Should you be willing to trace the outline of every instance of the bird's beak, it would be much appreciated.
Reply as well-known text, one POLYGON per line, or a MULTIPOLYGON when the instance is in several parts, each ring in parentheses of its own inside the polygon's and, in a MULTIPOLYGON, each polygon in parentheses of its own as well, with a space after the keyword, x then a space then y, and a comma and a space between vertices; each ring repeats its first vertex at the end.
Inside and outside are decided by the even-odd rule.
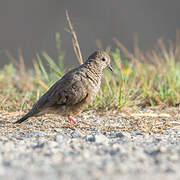
POLYGON ((110 64, 109 64, 108 68, 113 72, 113 70, 110 64))

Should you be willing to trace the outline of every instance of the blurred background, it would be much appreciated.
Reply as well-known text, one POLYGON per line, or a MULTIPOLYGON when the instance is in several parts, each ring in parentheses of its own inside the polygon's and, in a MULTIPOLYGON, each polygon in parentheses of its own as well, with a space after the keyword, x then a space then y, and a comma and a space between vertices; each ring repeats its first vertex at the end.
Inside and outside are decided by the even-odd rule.
POLYGON ((96 41, 100 40, 104 48, 109 45, 113 47, 115 46, 112 40, 115 37, 128 48, 131 50, 133 49, 133 37, 137 34, 139 41, 139 45, 141 49, 145 50, 153 48, 159 38, 161 37, 175 41, 176 32, 180 27, 180 0, 175 0, 171 1, 167 0, 114 0, 93 0, 89 1, 79 0, 38 0, 34 1, 14 0, 0 0, 0 67, 11 61, 5 55, 4 50, 8 50, 12 53, 14 57, 17 57, 17 49, 21 47, 25 62, 28 66, 32 66, 32 60, 36 55, 38 53, 45 51, 56 60, 57 59, 55 35, 57 31, 60 33, 62 42, 62 48, 66 53, 67 65, 75 64, 77 60, 73 50, 71 39, 71 35, 65 30, 68 26, 65 14, 65 10, 68 10, 73 24, 77 33, 78 38, 83 56, 86 59, 93 51, 97 49, 96 41))

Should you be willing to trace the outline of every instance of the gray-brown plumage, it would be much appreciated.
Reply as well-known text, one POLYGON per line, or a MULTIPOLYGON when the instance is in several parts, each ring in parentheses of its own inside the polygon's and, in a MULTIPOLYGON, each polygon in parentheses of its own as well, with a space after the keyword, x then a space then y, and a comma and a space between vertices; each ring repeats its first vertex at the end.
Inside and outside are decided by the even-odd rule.
POLYGON ((97 94, 100 87, 103 70, 108 66, 112 71, 110 64, 110 57, 106 52, 102 51, 96 51, 86 60, 84 64, 72 70, 67 73, 59 80, 35 103, 30 111, 17 121, 14 123, 21 123, 30 117, 42 115, 48 113, 53 113, 58 114, 62 116, 68 117, 71 123, 76 123, 71 116, 75 116, 83 110, 89 103, 93 101, 97 94))

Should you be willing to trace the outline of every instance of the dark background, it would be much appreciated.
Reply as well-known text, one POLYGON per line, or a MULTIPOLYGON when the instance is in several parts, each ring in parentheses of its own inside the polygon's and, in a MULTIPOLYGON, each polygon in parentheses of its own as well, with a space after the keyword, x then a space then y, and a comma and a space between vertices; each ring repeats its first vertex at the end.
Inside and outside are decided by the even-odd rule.
POLYGON ((55 33, 60 32, 62 39, 63 50, 65 50, 68 64, 76 62, 75 56, 73 50, 71 40, 71 35, 64 29, 68 27, 65 15, 65 10, 68 10, 72 21, 75 27, 83 55, 84 59, 97 48, 95 40, 100 39, 104 47, 114 44, 112 40, 115 37, 128 48, 132 50, 133 42, 133 35, 138 34, 140 47, 145 50, 152 48, 155 44, 158 38, 163 37, 175 41, 176 30, 180 28, 180 0, 95 0, 30 0, 0 0, 0 66, 1 66, 9 62, 3 51, 7 48, 15 57, 17 54, 16 52, 19 47, 23 50, 24 59, 27 65, 32 65, 32 60, 36 54, 41 52, 44 50, 55 59, 57 58, 56 52, 55 33))

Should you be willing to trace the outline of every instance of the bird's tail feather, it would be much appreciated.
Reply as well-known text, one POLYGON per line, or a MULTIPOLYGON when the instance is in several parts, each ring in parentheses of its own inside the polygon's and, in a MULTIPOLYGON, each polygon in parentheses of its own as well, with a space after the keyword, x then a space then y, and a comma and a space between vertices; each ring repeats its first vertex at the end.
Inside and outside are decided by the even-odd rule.
POLYGON ((17 124, 18 123, 19 124, 23 122, 28 119, 28 118, 32 116, 30 112, 28 113, 23 116, 18 120, 13 123, 13 124, 17 124))

